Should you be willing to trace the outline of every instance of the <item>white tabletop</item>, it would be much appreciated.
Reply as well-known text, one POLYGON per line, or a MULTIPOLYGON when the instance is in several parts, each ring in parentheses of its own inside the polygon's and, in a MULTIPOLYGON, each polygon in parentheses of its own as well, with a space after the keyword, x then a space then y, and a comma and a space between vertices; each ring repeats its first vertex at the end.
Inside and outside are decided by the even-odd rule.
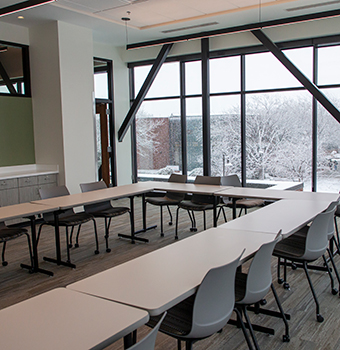
POLYGON ((258 198, 274 200, 286 199, 303 200, 319 200, 333 202, 331 201, 336 201, 339 197, 339 193, 310 192, 298 191, 283 190, 267 189, 254 188, 242 187, 230 187, 215 193, 215 195, 235 197, 238 198, 258 198))
POLYGON ((47 349, 51 350, 72 349, 101 349, 128 334, 148 321, 149 316, 146 311, 69 290, 65 288, 58 288, 11 306, 0 311, 0 336, 2 349, 11 350, 25 349, 30 350, 47 349))
POLYGON ((149 184, 153 186, 154 190, 168 191, 175 192, 179 192, 190 193, 212 195, 216 192, 229 189, 231 187, 226 186, 201 184, 187 183, 164 182, 150 181, 149 184))
POLYGON ((83 205, 92 204, 98 203, 106 200, 122 198, 136 195, 148 192, 153 190, 153 185, 145 181, 140 183, 132 184, 115 187, 87 192, 57 197, 41 200, 34 201, 31 203, 49 205, 57 207, 61 209, 66 209, 75 207, 83 205))
POLYGON ((10 220, 10 219, 26 217, 44 213, 56 210, 58 209, 58 206, 43 205, 31 203, 20 203, 22 204, 17 204, 8 206, 0 207, 0 221, 10 220))
POLYGON ((221 225, 218 227, 230 229, 249 230, 260 232, 276 234, 281 228, 283 236, 287 236, 295 232, 313 219, 317 215, 329 207, 330 201, 292 200, 281 200, 264 207, 221 225))
POLYGON ((162 248, 113 268, 67 286, 70 289, 83 292, 147 310, 152 315, 158 315, 194 293, 205 275, 210 269, 231 262, 240 255, 244 248, 247 248, 242 258, 245 259, 254 253, 261 245, 274 239, 273 235, 243 231, 212 228, 162 248))

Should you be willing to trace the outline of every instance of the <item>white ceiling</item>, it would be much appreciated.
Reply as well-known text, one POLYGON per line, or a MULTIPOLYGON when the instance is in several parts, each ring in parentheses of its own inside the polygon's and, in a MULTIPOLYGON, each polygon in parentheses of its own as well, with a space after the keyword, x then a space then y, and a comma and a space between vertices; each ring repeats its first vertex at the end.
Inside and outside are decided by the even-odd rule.
MULTIPOLYGON (((200 0, 58 0, 53 3, 20 12, 24 19, 18 20, 18 14, 14 14, 0 18, 1 21, 27 27, 53 20, 58 20, 93 29, 95 40, 111 43, 115 45, 125 45, 126 41, 133 43, 175 36, 195 33, 208 30, 215 30, 240 25, 325 11, 340 9, 340 1, 332 0, 200 0), (126 23, 120 19, 128 16, 131 20, 126 23), (125 37, 127 28, 128 39, 125 37)), ((0 0, 2 8, 22 1, 14 0, 0 0)))

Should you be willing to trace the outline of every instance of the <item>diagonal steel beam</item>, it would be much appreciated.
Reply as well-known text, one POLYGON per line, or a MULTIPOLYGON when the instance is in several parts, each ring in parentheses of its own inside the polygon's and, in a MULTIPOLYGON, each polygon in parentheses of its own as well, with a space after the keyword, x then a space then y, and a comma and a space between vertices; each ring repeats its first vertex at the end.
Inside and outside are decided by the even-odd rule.
POLYGON ((1 8, 0 9, 0 17, 18 12, 27 9, 35 7, 56 1, 54 0, 27 0, 22 2, 11 5, 1 8))
POLYGON ((17 93, 14 87, 11 82, 9 77, 4 67, 0 61, 0 75, 5 83, 9 91, 12 95, 17 95, 17 93))
POLYGON ((327 98, 314 83, 313 83, 300 71, 272 41, 260 30, 255 30, 251 33, 275 56, 294 76, 314 97, 340 124, 340 112, 327 98))
POLYGON ((161 67, 165 60, 173 45, 174 44, 167 44, 162 47, 151 69, 140 90, 138 94, 126 116, 118 131, 118 141, 122 142, 124 137, 134 118, 147 93, 149 90, 161 67))

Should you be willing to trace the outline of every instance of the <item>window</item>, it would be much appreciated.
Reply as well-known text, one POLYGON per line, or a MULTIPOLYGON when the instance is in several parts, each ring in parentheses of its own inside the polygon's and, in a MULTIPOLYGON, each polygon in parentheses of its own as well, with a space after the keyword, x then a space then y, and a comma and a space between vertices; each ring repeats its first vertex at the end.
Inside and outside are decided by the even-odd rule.
MULTIPOLYGON (((164 147, 170 152, 175 149, 173 158, 168 155, 166 163, 179 165, 178 169, 186 169, 187 174, 194 176, 203 173, 203 169, 210 169, 211 175, 224 175, 236 173, 251 186, 258 182, 268 187, 272 181, 304 182, 304 190, 339 191, 340 167, 340 143, 339 138, 340 124, 319 103, 317 110, 313 110, 313 96, 303 86, 280 62, 271 52, 255 52, 251 48, 242 48, 242 54, 237 54, 236 49, 214 52, 210 53, 209 67, 210 73, 210 140, 203 140, 202 99, 202 64, 196 55, 179 57, 177 61, 164 64, 164 74, 158 76, 142 106, 139 118, 145 113, 155 121, 161 118, 176 119, 176 137, 168 137, 164 147), (203 159, 203 145, 210 145, 211 159, 203 159), (181 145, 186 144, 186 154, 181 158, 181 145), (317 132, 312 129, 314 117, 317 122, 317 132), (181 80, 184 84, 185 92, 179 89, 181 80), (184 69, 177 69, 176 62, 184 69), (245 153, 240 151, 245 145, 245 153), (313 150, 317 152, 313 158, 313 150), (170 159, 176 159, 173 164, 170 159)), ((333 104, 340 109, 340 71, 339 67, 340 49, 339 37, 334 39, 337 44, 329 44, 329 38, 324 38, 327 44, 314 44, 306 45, 306 41, 299 42, 281 43, 285 55, 309 80, 318 85, 333 104)), ((155 172, 166 164, 155 165, 154 158, 157 147, 151 145, 148 151, 143 151, 144 163, 152 162, 149 170, 155 172)), ((135 90, 138 91, 151 66, 135 66, 135 90)), ((159 140, 157 134, 171 128, 163 126, 154 129, 147 138, 150 143, 152 139, 159 140)), ((142 128, 137 134, 143 135, 142 128)), ((322 37, 317 42, 322 43, 322 37)))
POLYGON ((28 59, 28 47, 15 44, 12 43, 0 42, 0 95, 26 96, 30 96, 29 66, 28 59))

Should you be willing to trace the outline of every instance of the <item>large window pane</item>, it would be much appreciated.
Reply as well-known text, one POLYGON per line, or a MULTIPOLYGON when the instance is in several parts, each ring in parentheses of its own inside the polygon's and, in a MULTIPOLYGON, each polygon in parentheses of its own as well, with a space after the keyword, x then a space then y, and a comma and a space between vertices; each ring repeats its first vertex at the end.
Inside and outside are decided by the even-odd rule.
MULTIPOLYGON (((145 98, 161 97, 168 96, 179 96, 180 92, 179 73, 179 62, 174 62, 172 63, 164 63, 160 69, 145 98)), ((147 66, 143 67, 139 67, 135 69, 135 94, 137 95, 148 74, 150 70, 151 66, 147 66)))
POLYGON ((181 172, 181 144, 180 121, 180 108, 179 99, 174 100, 148 101, 144 101, 136 116, 137 153, 137 161, 138 175, 140 178, 157 177, 161 178, 167 176, 173 172, 181 172))
POLYGON ((187 162, 188 176, 203 175, 203 154, 202 131, 202 98, 187 98, 186 101, 187 127, 187 162))
POLYGON ((340 46, 332 46, 330 47, 323 47, 318 49, 318 84, 322 85, 329 84, 340 84, 340 71, 339 67, 340 57, 340 46))
POLYGON ((240 110, 240 95, 234 96, 227 96, 211 97, 210 101, 211 109, 211 171, 213 176, 223 176, 235 173, 241 176, 241 133, 240 110))
MULTIPOLYGON (((317 138, 318 136, 317 179, 317 191, 324 192, 339 192, 340 190, 340 123, 336 120, 319 104, 318 107, 318 131, 317 138)), ((332 102, 338 108, 340 108, 340 89, 324 90, 323 92, 332 102)))
POLYGON ((240 55, 235 57, 231 57, 214 59, 209 60, 210 66, 210 92, 213 93, 225 92, 240 91, 240 55))
POLYGON ((284 93, 277 93, 259 94, 247 96, 246 109, 246 118, 247 178, 268 182, 268 180, 297 181, 305 182, 305 190, 311 190, 312 143, 312 115, 311 111, 312 103, 312 99, 309 93, 305 92, 288 92, 284 93))
POLYGON ((303 48, 284 50, 284 53, 287 57, 311 82, 313 79, 313 48, 311 47, 305 47, 307 48, 303 48))
POLYGON ((259 54, 251 54, 246 56, 246 90, 259 90, 279 88, 295 87, 302 86, 291 73, 281 64, 279 60, 270 53, 261 53, 259 54))
POLYGON ((201 61, 194 61, 192 62, 187 62, 185 65, 185 79, 186 85, 185 83, 186 95, 202 94, 202 84, 201 75, 202 77, 201 68, 201 61))

